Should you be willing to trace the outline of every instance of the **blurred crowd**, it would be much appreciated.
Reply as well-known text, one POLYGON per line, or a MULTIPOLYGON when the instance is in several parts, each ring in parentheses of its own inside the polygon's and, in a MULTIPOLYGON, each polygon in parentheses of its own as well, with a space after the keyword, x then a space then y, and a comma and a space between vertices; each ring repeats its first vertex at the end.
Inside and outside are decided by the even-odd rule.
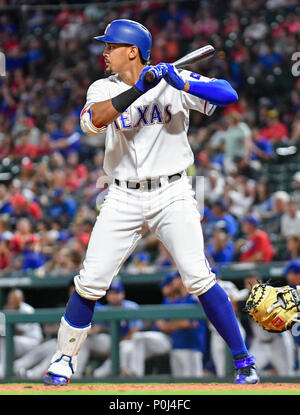
MULTIPOLYGON (((193 182, 201 212, 207 255, 212 265, 229 264, 234 261, 249 262, 265 262, 300 258, 300 168, 291 179, 292 191, 283 188, 271 190, 265 167, 276 160, 280 148, 292 149, 297 156, 300 145, 300 78, 292 75, 292 54, 300 49, 300 16, 298 2, 294 0, 254 0, 250 2, 235 0, 188 1, 171 3, 146 0, 135 5, 116 7, 111 3, 92 3, 80 8, 67 1, 51 2, 52 8, 42 7, 46 2, 26 2, 27 7, 5 8, 5 0, 0 15, 0 48, 6 56, 6 76, 0 79, 0 274, 13 271, 30 271, 40 276, 69 275, 80 266, 105 191, 98 182, 102 174, 105 134, 93 137, 84 136, 79 125, 79 114, 85 102, 87 88, 95 80, 104 76, 103 45, 92 38, 102 33, 109 22, 117 18, 133 19, 145 24, 153 35, 152 64, 174 61, 185 53, 207 44, 215 45, 217 52, 213 59, 192 66, 191 70, 211 77, 228 79, 239 94, 239 102, 224 108, 219 108, 211 118, 192 112, 188 138, 195 156, 195 162, 188 172, 191 177, 204 177, 204 194, 197 186, 198 181, 193 182)), ((164 246, 152 235, 147 234, 125 265, 128 271, 134 273, 165 269, 175 264, 164 246)))

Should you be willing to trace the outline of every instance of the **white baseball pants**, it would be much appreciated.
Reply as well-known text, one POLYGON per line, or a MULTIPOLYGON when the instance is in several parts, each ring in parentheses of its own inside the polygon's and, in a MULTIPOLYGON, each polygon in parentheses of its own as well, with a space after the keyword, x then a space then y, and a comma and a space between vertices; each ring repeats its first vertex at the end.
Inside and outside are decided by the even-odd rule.
MULTIPOLYGON (((213 324, 209 323, 209 327, 211 331, 210 346, 211 355, 214 365, 217 377, 226 377, 226 357, 227 347, 226 343, 220 335, 212 325, 213 324)), ((245 341, 246 333, 240 321, 238 321, 239 328, 243 338, 245 341)))
POLYGON ((156 356, 164 355, 170 353, 172 347, 170 338, 165 334, 161 332, 157 331, 141 331, 133 334, 131 339, 132 345, 132 352, 129 361, 129 374, 133 376, 141 377, 145 375, 145 367, 146 359, 156 356))
POLYGON ((258 370, 262 370, 266 365, 270 363, 274 368, 279 376, 294 376, 294 370, 295 346, 292 334, 288 331, 276 334, 273 341, 269 343, 263 342, 259 338, 255 338, 250 348, 249 352, 255 355, 256 359, 256 366, 258 370))
POLYGON ((190 349, 172 349, 170 356, 170 367, 172 376, 177 377, 203 377, 203 354, 199 351, 194 350, 190 349))
MULTIPOLYGON (((129 358, 133 351, 133 347, 131 339, 127 339, 129 340, 121 340, 119 345, 120 347, 119 351, 120 353, 120 369, 121 373, 126 374, 128 374, 129 365, 128 364, 129 358)), ((103 364, 94 370, 93 375, 94 377, 99 378, 108 376, 112 374, 111 371, 111 359, 109 356, 103 363, 103 364)))
POLYGON ((204 253, 204 245, 199 213, 193 189, 188 178, 185 174, 179 179, 170 184, 166 178, 160 188, 150 191, 142 191, 138 189, 132 189, 114 184, 110 185, 108 194, 102 206, 93 229, 82 268, 74 280, 77 292, 84 297, 92 300, 96 300, 104 296, 111 283, 112 279, 117 275, 121 267, 135 248, 138 242, 149 228, 162 242, 171 254, 182 277, 183 282, 188 292, 197 295, 202 294, 211 288, 216 282, 214 274, 211 270, 204 253))

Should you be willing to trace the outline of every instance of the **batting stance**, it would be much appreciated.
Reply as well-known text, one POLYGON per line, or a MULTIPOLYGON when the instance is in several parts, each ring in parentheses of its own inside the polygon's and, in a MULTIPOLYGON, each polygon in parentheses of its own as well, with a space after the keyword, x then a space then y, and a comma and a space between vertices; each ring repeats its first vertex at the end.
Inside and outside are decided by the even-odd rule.
POLYGON ((193 162, 193 154, 187 138, 189 119, 189 110, 195 110, 210 116, 217 106, 225 106, 237 100, 237 94, 226 80, 211 79, 185 70, 179 73, 171 64, 162 63, 155 66, 148 66, 152 41, 149 31, 138 22, 122 19, 111 22, 107 27, 104 35, 95 39, 105 43, 104 57, 109 78, 96 80, 88 89, 87 100, 80 117, 82 130, 88 135, 96 135, 106 131, 106 143, 104 169, 112 182, 93 229, 81 271, 74 278, 76 290, 69 300, 58 333, 57 350, 44 377, 44 383, 54 385, 66 384, 76 369, 77 356, 90 328, 96 301, 104 295, 123 264, 148 229, 157 235, 173 257, 188 292, 198 296, 208 318, 227 343, 232 353, 237 373, 235 383, 255 383, 259 381, 256 371, 254 357, 250 356, 240 333, 233 307, 226 293, 218 284, 205 256, 202 231, 194 193, 185 171, 193 162), (151 83, 144 82, 144 73, 152 69, 156 79, 151 83))

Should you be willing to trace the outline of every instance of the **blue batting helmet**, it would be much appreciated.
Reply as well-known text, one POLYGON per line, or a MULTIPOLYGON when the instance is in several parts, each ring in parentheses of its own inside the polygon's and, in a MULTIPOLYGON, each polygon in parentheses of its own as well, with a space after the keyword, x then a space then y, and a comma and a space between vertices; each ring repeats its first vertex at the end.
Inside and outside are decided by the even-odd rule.
POLYGON ((102 42, 112 43, 116 43, 134 45, 138 47, 142 57, 145 61, 149 60, 152 42, 152 37, 148 29, 141 24, 137 22, 131 20, 125 19, 120 19, 112 21, 106 28, 104 35, 93 38, 102 42))

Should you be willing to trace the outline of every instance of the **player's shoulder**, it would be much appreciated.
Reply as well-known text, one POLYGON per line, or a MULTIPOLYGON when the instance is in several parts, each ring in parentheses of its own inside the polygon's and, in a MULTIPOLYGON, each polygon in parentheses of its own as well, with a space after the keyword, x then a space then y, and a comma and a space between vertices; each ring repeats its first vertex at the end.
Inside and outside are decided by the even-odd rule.
POLYGON ((109 75, 111 76, 101 78, 95 81, 89 86, 89 90, 101 88, 104 86, 108 87, 110 85, 116 84, 119 82, 120 82, 117 75, 113 74, 114 75, 109 75))

